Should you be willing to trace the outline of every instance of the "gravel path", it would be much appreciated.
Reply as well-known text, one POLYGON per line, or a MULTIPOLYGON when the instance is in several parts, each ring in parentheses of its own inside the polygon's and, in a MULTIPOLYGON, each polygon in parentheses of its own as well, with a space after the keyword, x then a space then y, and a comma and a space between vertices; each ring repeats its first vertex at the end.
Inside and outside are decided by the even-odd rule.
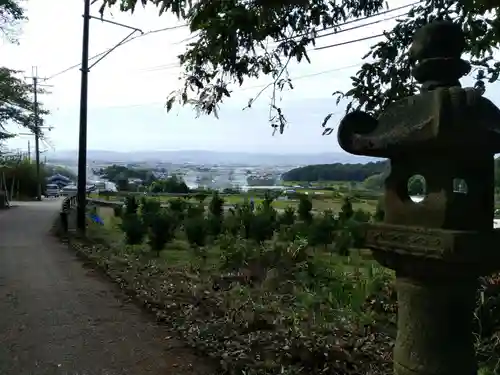
POLYGON ((84 268, 82 264, 71 252, 48 233, 61 202, 55 200, 40 202, 21 203, 9 210, 0 211, 0 375, 156 375, 213 374, 206 361, 196 356, 171 337, 167 329, 154 323, 151 317, 132 304, 124 302, 118 288, 91 270, 84 268))

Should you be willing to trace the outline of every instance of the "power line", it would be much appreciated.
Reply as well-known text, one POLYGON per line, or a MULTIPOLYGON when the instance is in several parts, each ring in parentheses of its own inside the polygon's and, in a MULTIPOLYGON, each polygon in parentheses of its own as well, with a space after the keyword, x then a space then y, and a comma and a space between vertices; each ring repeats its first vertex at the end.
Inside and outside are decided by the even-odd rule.
MULTIPOLYGON (((420 0, 415 2, 384 11, 357 19, 348 21, 335 25, 329 26, 319 30, 314 31, 320 32, 330 30, 337 27, 344 26, 361 21, 372 18, 391 13, 400 10, 412 7, 423 2, 424 1, 420 0)), ((315 39, 317 39, 323 36, 333 35, 341 32, 346 31, 353 29, 354 28, 348 28, 350 29, 330 32, 330 33, 318 35, 315 39)), ((291 38, 292 39, 297 39, 308 34, 300 34, 291 38)), ((378 22, 376 22, 365 24, 367 26, 378 22)), ((277 42, 278 44, 286 40, 284 39, 277 42)), ((358 27, 364 27, 362 25, 358 27)), ((400 16, 396 16, 395 18, 400 16)))
MULTIPOLYGON (((290 78, 294 81, 310 78, 317 76, 328 74, 345 70, 357 67, 359 67, 364 63, 358 63, 347 66, 340 67, 312 73, 308 74, 298 75, 290 78)), ((99 108, 130 108, 141 107, 151 105, 162 104, 163 106, 166 102, 150 102, 148 103, 139 104, 119 105, 114 105, 102 107, 99 108)), ((248 91, 247 90, 262 88, 270 84, 260 84, 236 89, 232 92, 248 91)))
MULTIPOLYGON (((302 79, 340 71, 360 66, 364 63, 355 64, 343 67, 331 69, 314 73, 303 75, 296 76, 291 78, 293 80, 298 80, 302 79)), ((327 49, 337 47, 371 39, 384 36, 384 33, 375 35, 347 41, 325 46, 313 48, 311 51, 327 49)), ((165 102, 154 102, 148 103, 135 105, 113 106, 109 106, 104 108, 123 108, 138 107, 146 105, 157 104, 162 104, 165 102)), ((265 87, 270 84, 264 84, 241 88, 237 91, 244 91, 252 89, 265 87)), ((163 69, 154 69, 150 71, 168 70, 174 68, 179 68, 179 66, 170 66, 169 67, 167 63, 163 69)), ((162 67, 159 66, 155 68, 162 67)))
MULTIPOLYGON (((360 66, 364 63, 358 63, 338 68, 335 68, 313 73, 292 77, 291 80, 297 80, 304 79, 331 73, 340 71, 360 66)), ((384 34, 376 34, 378 35, 369 36, 357 39, 347 41, 330 45, 319 47, 313 49, 310 51, 318 50, 322 50, 337 47, 371 39, 384 36, 384 34)), ((157 104, 164 104, 164 102, 150 102, 152 103, 136 104, 128 105, 108 106, 103 108, 125 108, 140 107, 148 105, 157 104)), ((234 91, 244 91, 258 88, 262 88, 270 84, 265 84, 257 85, 241 88, 234 91)), ((166 63, 165 68, 161 69, 153 69, 150 71, 165 70, 174 68, 178 68, 180 66, 169 66, 166 63)), ((160 66, 155 68, 162 67, 160 66)))
MULTIPOLYGON (((290 79, 294 81, 300 80, 301 79, 310 78, 321 75, 328 74, 335 72, 337 72, 361 66, 363 64, 361 63, 356 63, 358 64, 353 64, 351 65, 338 68, 330 69, 318 72, 291 77, 290 79)), ((260 84, 262 85, 258 85, 242 88, 236 91, 244 91, 252 89, 260 88, 270 85, 268 84, 260 84)))
MULTIPOLYGON (((169 31, 181 28, 188 25, 179 25, 177 26, 169 27, 158 29, 148 31, 130 38, 120 45, 124 45, 134 40, 150 35, 161 32, 169 31)), ((69 67, 50 76, 46 80, 54 78, 76 68, 80 67, 81 63, 79 63, 69 67)), ((90 57, 89 61, 96 59, 106 54, 112 50, 112 48, 109 48, 104 51, 90 57)))
MULTIPOLYGON (((378 16, 387 14, 416 5, 423 1, 418 1, 401 6, 357 19, 348 21, 332 26, 327 27, 321 30, 322 31, 329 30, 333 28, 339 27, 358 22, 378 16)), ((148 31, 129 39, 121 44, 123 45, 132 41, 152 34, 179 29, 189 26, 188 24, 177 25, 177 26, 161 28, 148 31)), ((318 35, 316 39, 352 30, 361 28, 400 17, 403 15, 398 15, 387 19, 379 20, 365 24, 356 26, 346 29, 338 30, 324 34, 318 35)), ((80 67, 80 62, 48 77, 47 79, 51 79, 56 77, 76 68, 80 67)), ((89 61, 96 59, 108 53, 112 49, 110 48, 89 58, 89 61)), ((173 44, 180 44, 194 39, 197 36, 191 36, 173 44)), ((293 38, 294 39, 300 37, 300 35, 293 38)), ((278 41, 277 44, 278 44, 283 41, 278 41)))
POLYGON ((353 40, 337 43, 325 46, 319 47, 314 48, 314 50, 322 50, 337 47, 354 43, 372 39, 377 38, 384 36, 384 32, 380 34, 374 35, 361 38, 353 40))
MULTIPOLYGON (((400 17, 405 14, 400 14, 395 16, 374 21, 360 25, 358 25, 348 28, 319 35, 316 38, 316 40, 325 37, 334 35, 339 34, 343 32, 350 31, 358 29, 380 23, 389 21, 400 17)), ((180 64, 172 62, 174 63, 165 64, 151 67, 143 69, 140 71, 150 72, 168 70, 176 68, 180 68, 180 64)), ((318 48, 313 48, 308 51, 318 50, 322 49, 322 47, 318 48)), ((379 35, 373 36, 373 38, 381 36, 379 35)))
POLYGON ((166 64, 154 66, 142 69, 140 69, 140 71, 151 72, 158 71, 167 70, 175 68, 180 68, 180 65, 177 63, 168 63, 170 64, 166 64))
MULTIPOLYGON (((325 46, 312 48, 307 52, 322 50, 341 46, 359 42, 372 39, 377 38, 384 36, 382 32, 381 34, 378 34, 370 36, 360 38, 346 41, 325 46)), ((161 65, 139 70, 141 71, 148 72, 162 71, 180 68, 180 65, 173 63, 169 64, 161 65)))
POLYGON ((376 20, 371 22, 360 25, 358 25, 348 28, 323 34, 322 34, 315 39, 318 39, 324 37, 335 35, 348 31, 350 31, 377 24, 379 23, 386 22, 391 20, 396 19, 402 16, 404 16, 404 14, 400 14, 398 15, 386 18, 380 20, 376 20))

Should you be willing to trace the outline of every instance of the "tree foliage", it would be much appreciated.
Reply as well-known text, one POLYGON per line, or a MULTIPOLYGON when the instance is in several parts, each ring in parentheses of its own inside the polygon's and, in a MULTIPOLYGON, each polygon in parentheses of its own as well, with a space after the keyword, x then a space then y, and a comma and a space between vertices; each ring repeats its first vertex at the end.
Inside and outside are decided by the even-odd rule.
POLYGON ((17 42, 16 33, 16 26, 18 26, 19 22, 25 20, 26 18, 24 11, 20 4, 20 1, 14 0, 2 0, 0 3, 0 31, 6 39, 12 42, 17 42))
MULTIPOLYGON (((200 113, 217 114, 217 106, 230 96, 232 84, 242 85, 246 79, 267 76, 271 76, 273 89, 278 91, 293 85, 286 71, 290 61, 310 61, 308 50, 325 29, 340 30, 343 22, 377 14, 383 10, 385 2, 378 0, 333 2, 325 0, 274 0, 270 1, 254 0, 247 1, 239 0, 189 1, 181 0, 101 0, 101 12, 119 2, 120 10, 133 12, 138 3, 143 5, 154 4, 159 8, 159 13, 171 12, 179 18, 187 22, 192 33, 196 33, 186 52, 179 56, 185 75, 184 88, 170 96, 166 108, 171 109, 175 101, 191 105, 200 113)), ((385 33, 385 39, 372 47, 365 57, 366 61, 352 79, 352 88, 346 92, 336 92, 337 102, 342 99, 348 100, 347 111, 362 109, 374 115, 379 114, 389 103, 416 92, 417 86, 410 74, 414 62, 409 59, 408 52, 414 32, 420 27, 434 19, 450 19, 461 25, 466 34, 468 58, 474 67, 472 71, 478 88, 497 80, 500 73, 500 63, 493 58, 493 51, 498 47, 500 24, 498 4, 493 0, 464 0, 458 1, 426 0, 414 3, 406 15, 401 16, 393 29, 385 33)), ((286 123, 285 115, 275 102, 276 95, 272 95, 271 108, 274 114, 270 116, 272 126, 282 132, 286 123)), ((323 123, 324 127, 332 115, 328 115, 323 123)))
POLYGON ((384 173, 375 174, 368 177, 363 181, 363 187, 370 190, 381 190, 384 186, 385 181, 388 175, 388 174, 384 172, 384 173))
POLYGON ((380 42, 373 46, 365 57, 373 62, 365 63, 352 79, 353 88, 340 96, 349 99, 348 111, 360 109, 376 115, 390 103, 417 92, 417 85, 411 76, 411 69, 415 62, 411 60, 408 52, 412 42, 413 35, 417 29, 434 20, 451 20, 460 25, 466 34, 466 49, 467 57, 473 66, 472 73, 477 88, 484 88, 486 83, 493 83, 498 79, 500 72, 500 63, 494 59, 493 54, 499 43, 499 35, 500 26, 499 9, 495 9, 493 13, 488 14, 489 5, 484 2, 474 2, 470 0, 457 1, 427 0, 416 4, 408 13, 406 17, 402 17, 394 28, 385 34, 385 40, 380 42))
MULTIPOLYGON (((37 183, 36 164, 30 160, 19 155, 3 155, 0 159, 0 190, 6 190, 10 199, 28 199, 36 197, 37 193, 37 183)), ((46 166, 42 163, 40 170, 40 181, 42 188, 42 193, 45 189, 45 177, 48 176, 46 166)))
POLYGON ((157 180, 152 183, 151 188, 151 192, 156 193, 166 193, 185 194, 190 192, 189 188, 183 179, 175 175, 163 180, 157 180))
MULTIPOLYGON (((101 12, 119 2, 120 10, 133 12, 138 3, 146 4, 150 3, 158 6, 160 15, 168 11, 188 22, 191 32, 198 34, 195 39, 189 44, 186 52, 178 57, 185 70, 185 87, 169 97, 166 108, 171 109, 176 99, 183 104, 191 104, 200 113, 217 114, 217 107, 225 98, 230 96, 231 84, 242 85, 246 79, 267 76, 272 78, 274 88, 280 90, 286 87, 292 87, 287 71, 290 60, 310 61, 307 51, 307 46, 313 46, 319 31, 326 29, 337 29, 337 25, 349 19, 372 15, 383 9, 384 1, 376 0, 362 2, 346 1, 339 3, 322 0, 307 1, 303 0, 286 1, 280 0, 266 1, 258 0, 246 1, 238 0, 190 1, 178 0, 142 1, 132 0, 102 0, 101 12)), ((282 132, 286 121, 280 108, 273 102, 274 113, 271 117, 272 125, 282 132)))
MULTIPOLYGON (((20 77, 21 72, 4 67, 0 67, 0 141, 15 136, 7 131, 6 126, 11 123, 34 132, 36 131, 35 124, 33 94, 33 86, 20 77)), ((43 116, 49 113, 47 110, 43 109, 40 103, 38 103, 38 115, 39 113, 38 125, 43 127, 43 116)), ((42 93, 44 90, 38 90, 38 93, 42 93)), ((43 135, 39 129, 41 137, 43 135)))
MULTIPOLYGON (((14 135, 6 130, 6 125, 10 123, 28 129, 33 132, 39 131, 41 136, 43 136, 39 129, 35 129, 34 105, 33 98, 34 91, 32 85, 24 80, 21 76, 22 72, 4 67, 0 66, 0 141, 13 137, 14 135)), ((0 2, 0 33, 11 42, 16 42, 15 32, 18 22, 25 20, 24 10, 20 4, 22 2, 15 0, 4 0, 0 2)), ((39 118, 38 125, 43 127, 43 116, 49 113, 39 103, 38 108, 39 118)), ((43 94, 44 90, 38 88, 38 93, 43 94)))
POLYGON ((76 173, 73 172, 73 171, 66 167, 57 165, 45 165, 46 174, 49 176, 57 174, 64 176, 74 181, 76 181, 77 177, 76 173))
POLYGON ((97 171, 98 175, 115 183, 116 183, 120 180, 136 179, 140 179, 146 183, 152 183, 155 179, 150 170, 142 168, 130 168, 125 166, 113 164, 113 165, 102 168, 97 171))
POLYGON ((136 213, 124 212, 122 219, 121 228, 125 235, 125 240, 128 245, 138 245, 142 243, 147 234, 147 229, 143 222, 141 217, 136 213))
POLYGON ((411 177, 408 182, 408 194, 411 196, 418 196, 425 195, 426 191, 426 184, 425 180, 423 176, 417 175, 411 177))
POLYGON ((310 199, 305 195, 301 195, 299 201, 297 212, 299 219, 306 223, 310 223, 311 222, 313 218, 312 211, 312 203, 310 199))
POLYGON ((158 257, 160 256, 160 253, 164 248, 167 243, 174 239, 175 235, 176 223, 175 219, 167 209, 160 208, 151 215, 153 216, 148 225, 149 229, 148 235, 149 241, 148 241, 151 251, 155 252, 158 257))
POLYGON ((344 164, 340 163, 316 165, 310 165, 293 169, 283 174, 282 179, 285 181, 307 181, 311 182, 316 181, 356 181, 360 182, 373 175, 381 173, 387 168, 388 162, 386 161, 382 161, 380 162, 372 162, 365 164, 344 164))

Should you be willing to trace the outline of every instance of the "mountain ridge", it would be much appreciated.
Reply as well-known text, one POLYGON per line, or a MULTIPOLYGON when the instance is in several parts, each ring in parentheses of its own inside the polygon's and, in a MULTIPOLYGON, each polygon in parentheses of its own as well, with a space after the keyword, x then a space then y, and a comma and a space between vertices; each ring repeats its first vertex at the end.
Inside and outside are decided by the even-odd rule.
MULTIPOLYGON (((175 163, 218 164, 277 165, 300 165, 321 164, 344 163, 367 163, 371 161, 376 161, 379 159, 352 155, 343 152, 299 153, 301 152, 289 153, 259 153, 223 151, 189 150, 178 150, 166 151, 160 150, 122 151, 87 150, 87 161, 117 162, 127 163, 138 162, 158 162, 175 163)), ((46 155, 48 160, 62 159, 75 161, 79 158, 77 150, 60 150, 62 151, 48 152, 46 155)))

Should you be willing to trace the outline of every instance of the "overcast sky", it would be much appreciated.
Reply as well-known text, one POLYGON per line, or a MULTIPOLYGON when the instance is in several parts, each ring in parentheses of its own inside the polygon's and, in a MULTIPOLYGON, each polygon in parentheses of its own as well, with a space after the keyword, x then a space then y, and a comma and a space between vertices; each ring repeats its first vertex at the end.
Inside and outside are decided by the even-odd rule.
MULTIPOLYGON (((339 112, 332 119, 332 124, 337 125, 343 109, 336 106, 331 92, 349 89, 351 76, 355 73, 362 57, 378 39, 374 39, 309 53, 313 63, 292 64, 290 71, 291 77, 301 77, 294 82, 295 90, 283 93, 281 102, 290 123, 284 134, 273 136, 268 120, 270 90, 265 92, 251 110, 241 111, 248 100, 256 95, 269 80, 249 81, 222 105, 219 119, 205 116, 196 119, 193 111, 187 108, 167 113, 164 106, 166 96, 180 84, 178 78, 180 70, 176 56, 184 51, 186 45, 182 41, 189 37, 189 30, 184 27, 176 30, 156 33, 139 38, 117 49, 92 69, 89 76, 88 148, 117 151, 190 149, 259 152, 317 152, 340 151, 335 135, 325 137, 321 135, 321 121, 328 112, 339 112)), ((27 2, 29 20, 23 27, 18 46, 3 42, 0 63, 12 69, 24 70, 31 76, 31 66, 37 66, 39 76, 48 77, 78 63, 81 58, 81 45, 83 1, 65 0, 32 1, 27 2)), ((51 94, 40 98, 51 112, 45 121, 54 127, 49 136, 56 150, 76 149, 78 144, 80 73, 77 68, 49 80, 51 94)), ((145 10, 139 9, 132 15, 114 11, 105 18, 147 31, 181 24, 171 15, 158 16, 156 8, 151 6, 145 10)), ((99 53, 113 46, 128 34, 128 30, 91 19, 90 30, 90 56, 99 53)), ((316 45, 323 46, 377 34, 392 27, 394 20, 319 39, 316 45)), ((26 149, 30 137, 25 136, 9 141, 9 147, 26 149)), ((412 2, 408 0, 394 0, 389 2, 392 8, 412 2)), ((489 88, 487 96, 494 99, 496 90, 489 88)), ((383 20, 400 12, 377 17, 383 20)), ((91 13, 97 16, 98 6, 93 6, 91 13)))

